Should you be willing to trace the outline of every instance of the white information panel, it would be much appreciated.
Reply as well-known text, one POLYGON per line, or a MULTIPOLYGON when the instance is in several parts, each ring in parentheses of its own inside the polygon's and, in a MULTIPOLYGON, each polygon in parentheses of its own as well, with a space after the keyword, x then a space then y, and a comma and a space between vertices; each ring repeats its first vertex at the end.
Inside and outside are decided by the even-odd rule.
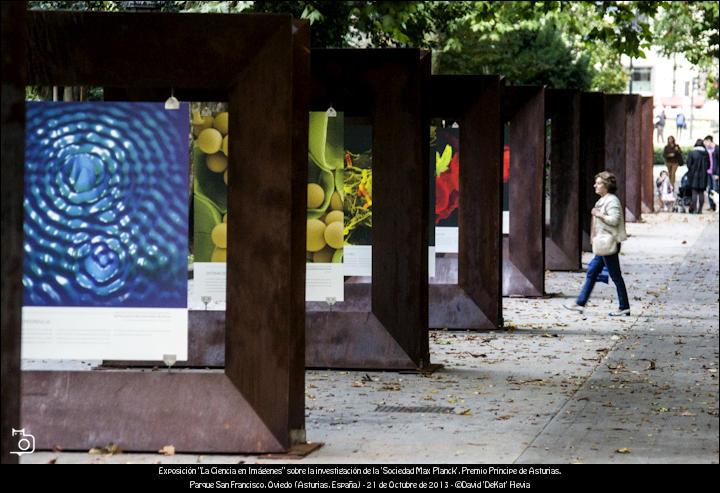
MULTIPOLYGON (((366 245, 346 245, 344 248, 344 276, 357 276, 368 277, 372 276, 372 246, 366 245)), ((429 277, 434 277, 436 264, 435 258, 437 251, 437 247, 431 246, 428 252, 428 263, 429 277)))
POLYGON ((27 306, 22 308, 22 340, 21 353, 23 359, 104 359, 127 360, 163 360, 166 355, 174 355, 177 361, 187 360, 187 345, 188 317, 186 308, 122 308, 100 307, 43 307, 27 306))
POLYGON ((339 302, 344 301, 344 276, 342 263, 306 263, 306 301, 330 301, 339 302))
POLYGON ((194 310, 205 310, 224 311, 226 308, 226 280, 227 264, 218 262, 195 262, 193 266, 194 273, 193 278, 189 283, 188 288, 188 299, 189 309, 194 310))

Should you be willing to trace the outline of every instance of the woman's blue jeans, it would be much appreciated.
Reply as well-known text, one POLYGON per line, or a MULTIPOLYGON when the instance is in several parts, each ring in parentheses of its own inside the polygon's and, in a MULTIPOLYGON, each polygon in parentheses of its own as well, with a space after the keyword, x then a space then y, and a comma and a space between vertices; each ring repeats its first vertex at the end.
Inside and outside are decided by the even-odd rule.
POLYGON ((606 266, 610 277, 616 286, 619 300, 619 310, 630 309, 626 287, 621 273, 619 261, 620 245, 618 245, 618 252, 612 255, 606 256, 595 256, 588 265, 586 280, 580 293, 576 301, 577 305, 584 306, 588 300, 599 275, 602 271, 604 266, 606 266))

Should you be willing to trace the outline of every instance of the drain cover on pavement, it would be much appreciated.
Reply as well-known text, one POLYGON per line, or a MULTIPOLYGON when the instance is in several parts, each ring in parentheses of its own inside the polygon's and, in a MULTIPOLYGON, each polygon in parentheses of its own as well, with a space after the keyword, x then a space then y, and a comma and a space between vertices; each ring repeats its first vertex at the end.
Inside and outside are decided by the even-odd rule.
POLYGON ((453 407, 434 406, 391 406, 384 405, 376 407, 375 412, 392 412, 415 413, 430 413, 451 414, 455 411, 453 407))

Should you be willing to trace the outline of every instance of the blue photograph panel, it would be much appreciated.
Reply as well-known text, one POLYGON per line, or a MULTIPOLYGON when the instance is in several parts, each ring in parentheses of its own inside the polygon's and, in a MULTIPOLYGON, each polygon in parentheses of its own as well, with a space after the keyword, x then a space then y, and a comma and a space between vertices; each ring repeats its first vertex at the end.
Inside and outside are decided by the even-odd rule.
POLYGON ((77 103, 27 102, 24 208, 24 263, 23 281, 25 306, 140 307, 182 308, 187 306, 188 205, 188 163, 189 127, 188 105, 184 103, 179 110, 166 110, 163 103, 128 103, 116 102, 77 103))

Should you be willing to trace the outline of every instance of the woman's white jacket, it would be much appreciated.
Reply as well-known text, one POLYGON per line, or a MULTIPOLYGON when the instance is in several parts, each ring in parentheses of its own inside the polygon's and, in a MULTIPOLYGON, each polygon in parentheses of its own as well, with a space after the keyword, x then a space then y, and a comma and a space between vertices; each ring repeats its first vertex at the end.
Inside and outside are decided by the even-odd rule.
POLYGON ((624 216, 621 202, 615 194, 608 193, 596 202, 595 207, 602 213, 602 217, 593 216, 593 237, 602 231, 609 233, 619 242, 624 242, 627 238, 624 216))

